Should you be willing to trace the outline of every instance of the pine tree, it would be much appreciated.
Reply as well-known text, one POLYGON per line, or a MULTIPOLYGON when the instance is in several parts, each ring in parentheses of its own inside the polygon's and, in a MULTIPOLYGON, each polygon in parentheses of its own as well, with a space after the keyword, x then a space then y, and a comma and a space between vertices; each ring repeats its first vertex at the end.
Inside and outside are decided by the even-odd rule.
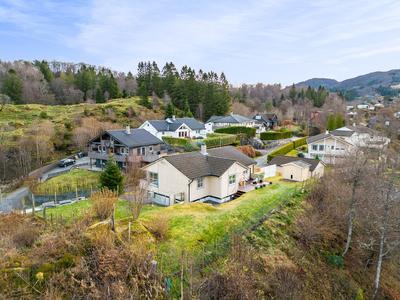
POLYGON ((100 87, 97 87, 95 97, 96 103, 104 103, 104 99, 101 92, 100 87))
POLYGON ((47 62, 48 61, 42 60, 42 62, 38 61, 35 61, 35 65, 38 66, 41 72, 44 76, 44 77, 47 82, 51 82, 54 78, 53 79, 53 75, 47 62))
POLYGON ((344 126, 344 123, 342 117, 340 113, 337 113, 335 122, 336 126, 336 128, 340 128, 344 126))
POLYGON ((277 103, 275 98, 273 98, 273 102, 272 103, 274 107, 277 107, 277 103))
POLYGON ((350 101, 350 95, 349 91, 346 91, 345 98, 346 101, 350 101))
POLYGON ((272 105, 270 100, 266 100, 265 107, 266 111, 268 112, 272 109, 272 105))
POLYGON ((114 77, 110 71, 109 85, 109 89, 110 99, 114 99, 120 97, 120 91, 117 83, 114 77))
POLYGON ((143 81, 139 89, 138 94, 140 98, 139 103, 141 105, 145 107, 150 109, 152 108, 151 104, 148 99, 149 95, 149 93, 146 85, 143 81))
POLYGON ((171 101, 169 102, 168 103, 166 107, 165 115, 165 119, 170 118, 172 118, 176 113, 175 108, 171 101))
POLYGON ((23 85, 21 79, 16 75, 16 71, 14 69, 10 69, 7 75, 3 77, 1 91, 1 93, 6 95, 10 97, 12 101, 16 104, 21 104, 22 102, 21 98, 23 89, 23 85))
POLYGON ((327 130, 330 131, 334 130, 336 128, 335 125, 335 119, 333 114, 330 114, 328 118, 327 124, 326 127, 327 130))
POLYGON ((107 187, 108 189, 117 190, 117 187, 120 193, 122 192, 124 188, 123 183, 123 174, 122 176, 121 171, 118 167, 114 160, 113 155, 110 155, 108 161, 107 161, 105 170, 100 174, 100 178, 99 179, 100 183, 100 187, 107 187))
POLYGON ((285 100, 285 98, 283 94, 282 93, 280 98, 281 102, 285 100))
POLYGON ((185 116, 188 117, 193 118, 193 114, 191 112, 190 107, 188 101, 189 100, 186 100, 185 105, 185 110, 184 108, 185 116))

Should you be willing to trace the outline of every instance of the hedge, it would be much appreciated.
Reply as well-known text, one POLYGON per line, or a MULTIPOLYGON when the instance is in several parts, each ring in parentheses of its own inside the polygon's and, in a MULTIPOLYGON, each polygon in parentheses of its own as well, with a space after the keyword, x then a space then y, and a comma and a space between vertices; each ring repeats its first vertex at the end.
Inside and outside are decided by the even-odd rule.
POLYGON ((236 139, 236 135, 223 135, 220 137, 207 138, 202 140, 201 141, 205 143, 207 147, 213 147, 221 145, 229 145, 233 143, 236 139))
POLYGON ((162 140, 167 142, 169 145, 174 146, 186 146, 190 140, 185 138, 180 138, 164 136, 163 135, 162 140))
MULTIPOLYGON (((200 142, 205 143, 207 147, 213 147, 221 145, 219 144, 225 145, 232 144, 236 139, 236 135, 224 134, 212 134, 213 137, 208 138, 199 140, 200 142)), ((165 136, 161 138, 171 146, 176 146, 191 147, 191 142, 193 142, 189 139, 183 138, 169 137, 165 136)))
POLYGON ((229 127, 219 128, 215 130, 216 133, 235 134, 247 134, 251 136, 255 136, 256 134, 256 129, 251 127, 237 126, 233 126, 229 127))
POLYGON ((306 140, 309 137, 305 137, 298 139, 294 141, 293 140, 294 146, 294 148, 298 148, 298 147, 303 145, 307 143, 306 140))
POLYGON ((288 130, 286 130, 282 132, 262 132, 260 135, 260 139, 263 140, 276 140, 287 139, 292 137, 292 131, 288 130))
POLYGON ((268 155, 267 159, 268 163, 274 157, 277 155, 285 155, 294 149, 305 144, 306 144, 306 139, 309 137, 304 137, 287 144, 280 148, 272 152, 268 155))

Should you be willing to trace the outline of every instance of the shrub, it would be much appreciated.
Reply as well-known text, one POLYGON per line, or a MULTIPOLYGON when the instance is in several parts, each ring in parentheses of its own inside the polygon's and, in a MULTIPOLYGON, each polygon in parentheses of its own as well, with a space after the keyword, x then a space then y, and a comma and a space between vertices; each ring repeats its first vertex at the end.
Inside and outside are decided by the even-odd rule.
POLYGON ((217 133, 236 134, 246 134, 251 136, 255 136, 256 134, 256 129, 251 127, 237 126, 230 126, 232 127, 219 128, 214 131, 217 133))
POLYGON ((149 231, 158 241, 162 241, 166 239, 168 234, 169 226, 168 217, 164 214, 159 214, 161 215, 156 215, 146 226, 149 231))
POLYGON ((262 151, 255 150, 255 155, 258 156, 264 156, 264 153, 260 152, 262 151))
POLYGON ((336 255, 330 255, 326 257, 327 259, 331 264, 340 268, 343 268, 344 267, 343 263, 343 259, 340 257, 336 255))
POLYGON ((292 132, 292 134, 297 135, 298 135, 300 131, 298 130, 296 130, 292 132))
POLYGON ((289 152, 294 149, 294 143, 292 142, 270 153, 267 158, 268 162, 272 160, 272 158, 276 156, 277 155, 284 155, 288 153, 289 152))
POLYGON ((48 116, 46 112, 44 111, 42 111, 39 116, 41 119, 46 119, 48 116))
POLYGON ((187 143, 188 145, 189 139, 183 138, 168 137, 164 136, 166 137, 162 137, 163 141, 166 141, 169 145, 174 146, 186 146, 187 143))
POLYGON ((110 189, 104 188, 102 189, 101 189, 97 192, 92 194, 91 198, 92 206, 94 213, 95 217, 99 219, 101 221, 106 219, 110 217, 116 204, 118 200, 118 191, 108 190, 110 189))
POLYGON ((222 135, 222 134, 218 137, 209 138, 202 140, 206 145, 208 147, 213 147, 221 145, 229 145, 233 143, 236 139, 236 135, 227 135, 229 134, 222 135))
POLYGON ((243 146, 238 146, 240 147, 236 148, 244 154, 252 158, 254 158, 256 156, 255 149, 250 145, 247 145, 243 146))
POLYGON ((279 131, 282 132, 286 131, 286 128, 285 127, 281 127, 280 126, 279 131))
POLYGON ((261 140, 274 140, 287 139, 292 137, 292 131, 288 130, 284 130, 283 132, 262 132, 260 135, 261 140))
POLYGON ((240 145, 240 141, 235 141, 231 144, 234 146, 239 146, 240 145))
POLYGON ((14 236, 14 243, 20 247, 27 247, 33 245, 36 239, 36 230, 33 228, 26 227, 22 224, 18 229, 16 234, 14 236))

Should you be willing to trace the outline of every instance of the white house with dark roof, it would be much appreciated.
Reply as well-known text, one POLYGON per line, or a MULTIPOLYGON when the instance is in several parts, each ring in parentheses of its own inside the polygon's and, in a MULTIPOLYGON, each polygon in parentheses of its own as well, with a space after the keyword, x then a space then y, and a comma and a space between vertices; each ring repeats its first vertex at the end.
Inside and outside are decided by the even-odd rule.
POLYGON ((226 116, 212 116, 205 124, 206 132, 208 133, 212 133, 218 128, 228 127, 235 126, 251 127, 255 127, 256 121, 257 120, 252 119, 239 115, 234 115, 232 112, 230 115, 226 116))
POLYGON ((88 141, 88 155, 90 159, 90 167, 94 162, 97 168, 103 167, 109 158, 110 154, 114 155, 114 159, 118 165, 119 168, 125 168, 127 163, 136 161, 149 162, 154 161, 167 152, 162 150, 163 141, 153 135, 144 129, 130 129, 129 124, 126 129, 116 130, 107 130, 92 139, 88 141))
POLYGON ((147 121, 142 124, 139 128, 145 130, 149 132, 160 139, 164 136, 175 137, 187 138, 206 137, 206 130, 205 126, 193 118, 176 118, 174 116, 165 120, 159 120, 147 121))
MULTIPOLYGON (((152 195, 154 203, 167 206, 172 205, 177 201, 194 202, 200 201, 201 202, 209 201, 221 203, 231 200, 238 191, 240 184, 246 181, 246 172, 250 169, 238 160, 216 156, 216 154, 221 155, 223 153, 208 152, 204 144, 200 152, 192 152, 173 155, 169 156, 165 156, 146 166, 142 169, 147 170, 149 183, 148 188, 152 195)), ((247 160, 246 163, 256 163, 247 160)))
POLYGON ((258 113, 252 118, 258 122, 262 122, 266 128, 270 128, 271 130, 274 126, 278 126, 278 119, 276 114, 272 113, 258 113))

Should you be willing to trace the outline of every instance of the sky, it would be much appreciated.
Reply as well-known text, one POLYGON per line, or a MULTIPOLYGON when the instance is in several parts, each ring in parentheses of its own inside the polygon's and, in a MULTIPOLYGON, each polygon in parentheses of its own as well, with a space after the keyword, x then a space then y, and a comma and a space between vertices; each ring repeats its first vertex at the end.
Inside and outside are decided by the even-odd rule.
POLYGON ((400 68, 400 1, 396 0, 340 0, 300 1, 296 0, 198 1, 166 0, 148 1, 121 0, 65 1, 0 0, 0 59, 4 61, 22 60, 56 60, 76 63, 81 62, 107 67, 119 71, 136 73, 139 61, 155 61, 161 69, 168 62, 173 62, 177 68, 187 65, 196 70, 224 72, 230 83, 238 86, 242 83, 253 84, 259 82, 267 84, 280 83, 284 86, 312 78, 331 78, 339 81, 375 71, 386 71, 400 68))

